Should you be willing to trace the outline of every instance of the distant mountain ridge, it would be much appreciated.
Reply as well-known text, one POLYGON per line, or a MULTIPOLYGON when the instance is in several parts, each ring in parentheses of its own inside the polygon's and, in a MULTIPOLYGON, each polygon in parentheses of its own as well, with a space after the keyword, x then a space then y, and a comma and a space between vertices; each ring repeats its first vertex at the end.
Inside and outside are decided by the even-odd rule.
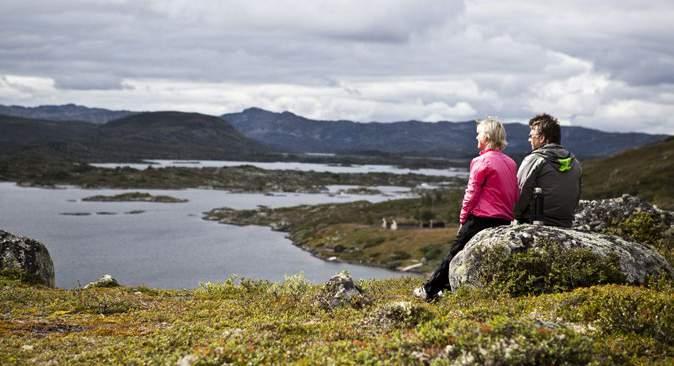
POLYGON ((0 105, 0 114, 10 116, 22 117, 31 119, 61 121, 78 121, 102 124, 112 120, 122 118, 139 112, 124 111, 116 111, 100 108, 91 108, 74 104, 66 104, 64 105, 45 105, 34 107, 26 107, 13 105, 9 106, 0 105))
MULTIPOLYGON (((450 158, 468 158, 475 155, 475 121, 453 122, 429 122, 409 121, 386 123, 375 122, 363 123, 344 120, 334 121, 322 121, 309 119, 289 112, 276 113, 257 108, 249 108, 241 112, 225 114, 220 117, 246 137, 280 152, 353 153, 363 153, 367 155, 378 152, 390 154, 428 156, 438 156, 450 158)), ((662 141, 669 136, 640 133, 613 133, 575 126, 569 127, 563 126, 562 131, 562 143, 575 154, 582 158, 607 156, 646 144, 662 141)), ((60 106, 21 107, 0 105, 0 114, 23 115, 42 120, 72 121, 77 120, 100 124, 134 115, 140 112, 116 111, 69 104, 60 106)), ((509 145, 506 152, 515 157, 521 157, 529 151, 528 135, 529 129, 524 123, 506 123, 509 145)), ((174 140, 174 145, 182 142, 174 140)))
MULTIPOLYGON (((255 108, 250 108, 238 113, 225 114, 221 116, 246 136, 284 151, 306 152, 341 153, 375 150, 389 153, 431 155, 450 157, 465 157, 474 156, 476 152, 475 121, 459 122, 426 122, 412 121, 385 123, 372 122, 368 123, 360 123, 348 121, 318 121, 305 118, 289 112, 277 113, 255 108)), ((581 127, 571 127, 563 126, 562 131, 562 143, 570 150, 580 157, 607 156, 629 148, 664 140, 667 135, 653 135, 641 133, 612 133, 581 127)), ((529 129, 527 125, 518 123, 505 123, 509 142, 507 153, 514 155, 525 155, 530 149, 528 138, 529 129)))
POLYGON ((172 112, 146 112, 129 115, 102 125, 85 122, 59 122, 0 115, 0 153, 32 152, 98 161, 116 161, 134 159, 231 159, 268 152, 269 148, 245 137, 227 123, 217 117, 194 113, 172 112))

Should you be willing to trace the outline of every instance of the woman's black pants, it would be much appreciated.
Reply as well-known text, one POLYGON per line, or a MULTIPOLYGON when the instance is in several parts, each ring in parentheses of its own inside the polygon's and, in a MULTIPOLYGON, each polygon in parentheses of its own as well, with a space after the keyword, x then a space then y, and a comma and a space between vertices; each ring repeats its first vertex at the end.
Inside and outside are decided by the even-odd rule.
POLYGON ((465 247, 466 243, 475 235, 479 232, 487 228, 510 224, 510 221, 498 218, 492 218, 469 216, 467 220, 462 226, 460 231, 458 232, 457 237, 450 248, 448 255, 433 273, 428 281, 424 285, 427 296, 434 297, 440 291, 450 288, 448 274, 449 276, 449 265, 454 256, 465 247))

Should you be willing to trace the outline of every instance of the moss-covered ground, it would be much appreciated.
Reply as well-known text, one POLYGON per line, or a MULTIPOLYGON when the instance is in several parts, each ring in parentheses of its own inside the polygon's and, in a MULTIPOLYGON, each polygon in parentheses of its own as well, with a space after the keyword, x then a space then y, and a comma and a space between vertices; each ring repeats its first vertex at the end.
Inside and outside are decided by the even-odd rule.
POLYGON ((322 286, 309 284, 299 275, 280 283, 230 279, 221 283, 205 284, 195 290, 161 290, 145 288, 106 288, 82 290, 47 289, 0 278, 0 365, 83 365, 106 364, 142 365, 174 365, 179 361, 199 365, 244 364, 514 364, 531 365, 594 364, 650 364, 671 365, 674 361, 674 293, 669 283, 645 287, 606 285, 553 294, 513 297, 484 290, 464 290, 444 296, 430 305, 411 297, 411 290, 422 282, 412 278, 358 281, 370 301, 360 308, 344 307, 328 310, 315 305, 322 286))

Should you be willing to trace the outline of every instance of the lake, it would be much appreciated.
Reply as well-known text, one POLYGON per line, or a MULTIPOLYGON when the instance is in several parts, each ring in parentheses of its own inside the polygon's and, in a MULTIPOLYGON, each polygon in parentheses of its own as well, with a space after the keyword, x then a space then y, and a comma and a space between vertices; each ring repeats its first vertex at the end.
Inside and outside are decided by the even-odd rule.
POLYGON ((150 164, 126 163, 109 163, 91 164, 91 165, 105 168, 128 167, 140 170, 147 169, 150 165, 154 168, 173 167, 188 167, 193 168, 216 167, 232 167, 236 166, 249 165, 268 170, 289 170, 322 172, 343 173, 373 173, 410 174, 410 173, 423 175, 467 178, 469 172, 465 169, 454 168, 442 169, 412 169, 400 168, 389 165, 358 165, 342 166, 330 164, 305 163, 295 162, 251 162, 241 161, 185 160, 145 160, 150 164))
MULTIPOLYGON (((140 190, 96 189, 86 190, 73 187, 58 189, 23 188, 11 183, 0 183, 0 228, 16 235, 26 236, 40 241, 47 246, 54 263, 57 287, 76 288, 96 279, 109 272, 124 285, 143 285, 162 288, 194 288, 201 282, 221 281, 235 274, 246 278, 276 281, 283 280, 285 276, 303 272, 306 278, 313 282, 323 282, 339 271, 348 270, 355 279, 399 277, 406 274, 378 268, 323 261, 296 247, 286 238, 286 234, 258 226, 239 227, 203 220, 202 213, 217 207, 229 207, 237 209, 250 209, 260 205, 275 207, 350 201, 365 199, 376 202, 408 195, 408 189, 400 187, 378 187, 384 194, 370 195, 343 195, 278 193, 270 195, 198 189, 176 190, 140 190), (104 202, 83 202, 82 198, 94 195, 110 195, 138 191, 189 199, 188 203, 104 202)), ((330 186, 330 191, 335 192, 347 186, 330 186)))

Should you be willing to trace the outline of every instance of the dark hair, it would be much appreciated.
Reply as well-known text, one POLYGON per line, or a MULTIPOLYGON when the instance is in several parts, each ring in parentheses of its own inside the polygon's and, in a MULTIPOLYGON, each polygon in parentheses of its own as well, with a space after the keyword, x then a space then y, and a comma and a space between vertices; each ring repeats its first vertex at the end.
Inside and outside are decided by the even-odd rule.
POLYGON ((546 141, 546 142, 560 144, 561 142, 561 128, 557 119, 546 113, 544 113, 535 116, 529 120, 529 128, 536 128, 538 133, 542 134, 546 141))

